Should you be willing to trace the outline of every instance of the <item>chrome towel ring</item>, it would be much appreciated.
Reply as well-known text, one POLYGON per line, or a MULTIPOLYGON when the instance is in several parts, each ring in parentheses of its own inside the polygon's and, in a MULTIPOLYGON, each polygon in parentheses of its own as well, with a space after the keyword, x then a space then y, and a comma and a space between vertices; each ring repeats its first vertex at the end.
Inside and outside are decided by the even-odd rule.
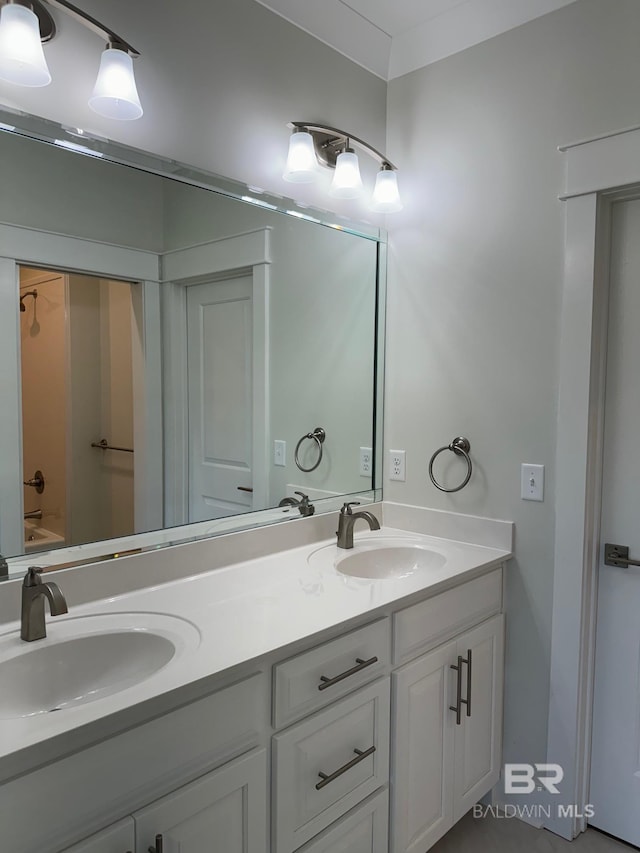
POLYGON ((429 474, 432 484, 441 491, 451 493, 459 491, 467 485, 471 477, 473 468, 470 456, 470 442, 465 437, 458 437, 453 439, 451 443, 438 449, 433 455, 429 463, 429 474), (433 472, 433 464, 438 455, 447 449, 460 456, 465 458, 468 468, 466 476, 463 482, 458 486, 454 488, 446 488, 439 484, 435 478, 433 472))
POLYGON ((306 473, 314 471, 319 466, 323 456, 323 446, 326 436, 325 430, 320 427, 316 427, 313 431, 302 436, 298 442, 295 449, 295 463, 299 470, 306 473), (302 466, 299 460, 299 451, 302 444, 306 440, 312 440, 316 442, 318 453, 317 461, 310 467, 306 468, 302 466))

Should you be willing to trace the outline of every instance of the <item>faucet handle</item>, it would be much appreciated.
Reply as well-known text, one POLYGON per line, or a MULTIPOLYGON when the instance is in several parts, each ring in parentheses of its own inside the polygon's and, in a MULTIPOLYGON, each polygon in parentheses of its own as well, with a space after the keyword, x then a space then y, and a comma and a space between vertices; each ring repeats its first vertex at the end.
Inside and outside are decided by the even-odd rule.
POLYGON ((40 576, 43 571, 42 567, 33 566, 29 567, 24 577, 23 586, 26 587, 33 587, 42 584, 40 576))
POLYGON ((341 514, 352 515, 351 507, 354 506, 360 505, 360 501, 354 501, 352 502, 345 502, 341 510, 341 514))

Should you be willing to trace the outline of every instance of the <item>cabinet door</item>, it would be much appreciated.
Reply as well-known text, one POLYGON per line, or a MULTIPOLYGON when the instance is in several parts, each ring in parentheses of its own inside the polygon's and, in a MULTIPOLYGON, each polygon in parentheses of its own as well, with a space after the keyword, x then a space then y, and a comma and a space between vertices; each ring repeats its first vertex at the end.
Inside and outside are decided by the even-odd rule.
POLYGON ((394 744, 391 783, 391 853, 423 853, 437 841, 453 824, 453 757, 455 715, 449 710, 453 684, 450 666, 455 657, 455 642, 450 642, 406 665, 393 673, 394 744))
POLYGON ((161 835, 163 853, 201 853, 209 850, 224 849, 225 853, 267 853, 267 784, 266 751, 261 750, 234 761, 163 798, 134 814, 136 829, 136 853, 145 853, 155 846, 156 835, 161 835))
POLYGON ((127 818, 71 847, 64 853, 133 853, 134 847, 134 834, 135 826, 132 818, 127 818))
POLYGON ((501 766, 501 755, 503 695, 504 649, 504 617, 500 615, 467 632, 457 640, 456 657, 461 656, 466 662, 471 654, 470 698, 468 694, 468 679, 469 665, 463 662, 463 675, 461 687, 462 698, 471 700, 470 707, 463 705, 461 725, 455 727, 454 822, 460 818, 499 781, 501 766))

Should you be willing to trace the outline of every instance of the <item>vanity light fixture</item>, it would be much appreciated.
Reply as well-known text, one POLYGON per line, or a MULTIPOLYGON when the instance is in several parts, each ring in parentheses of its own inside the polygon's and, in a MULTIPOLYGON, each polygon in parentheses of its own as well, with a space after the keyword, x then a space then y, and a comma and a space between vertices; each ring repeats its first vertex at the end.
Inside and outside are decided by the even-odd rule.
POLYGON ((359 197, 363 190, 358 157, 352 145, 364 151, 380 164, 370 207, 374 211, 384 213, 396 212, 403 209, 397 182, 396 167, 380 152, 361 139, 338 129, 306 122, 293 122, 289 125, 292 129, 286 166, 283 176, 285 180, 296 183, 312 183, 319 177, 321 167, 335 170, 329 192, 333 197, 351 199, 359 197))
POLYGON ((66 0, 0 0, 0 79, 22 86, 39 87, 48 85, 52 80, 42 46, 56 36, 56 24, 49 10, 49 6, 63 11, 107 41, 106 47, 102 55, 96 82, 89 101, 90 108, 100 115, 116 120, 133 120, 142 116, 143 112, 136 86, 133 68, 133 59, 139 56, 138 52, 120 36, 94 18, 66 0))

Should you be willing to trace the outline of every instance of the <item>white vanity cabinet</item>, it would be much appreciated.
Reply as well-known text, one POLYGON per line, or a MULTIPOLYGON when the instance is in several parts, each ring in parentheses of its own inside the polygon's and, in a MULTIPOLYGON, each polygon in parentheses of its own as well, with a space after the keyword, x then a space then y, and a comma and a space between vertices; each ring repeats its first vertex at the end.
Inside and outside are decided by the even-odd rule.
POLYGON ((499 780, 501 748, 504 624, 502 613, 502 567, 493 567, 436 593, 416 593, 401 606, 396 600, 377 610, 368 622, 366 613, 347 631, 334 627, 329 633, 265 655, 210 681, 214 692, 89 745, 5 783, 0 787, 0 850, 12 853, 146 853, 157 848, 156 836, 162 836, 162 853, 222 850, 226 853, 424 853, 499 780), (32 802, 38 802, 39 821, 31 820, 32 802))
POLYGON ((135 826, 133 818, 129 817, 94 835, 67 850, 66 853, 134 853, 135 843, 135 826))
POLYGON ((502 716, 504 637, 504 616, 498 615, 401 667, 392 675, 394 712, 390 853, 424 853, 483 796, 498 782, 500 771, 502 716))
POLYGON ((136 845, 134 853, 146 853, 153 849, 167 853, 179 850, 185 853, 222 849, 227 853, 268 853, 267 825, 267 773, 266 750, 259 750, 214 771, 134 813, 136 845), (162 840, 160 849, 155 841, 158 835, 162 840))

